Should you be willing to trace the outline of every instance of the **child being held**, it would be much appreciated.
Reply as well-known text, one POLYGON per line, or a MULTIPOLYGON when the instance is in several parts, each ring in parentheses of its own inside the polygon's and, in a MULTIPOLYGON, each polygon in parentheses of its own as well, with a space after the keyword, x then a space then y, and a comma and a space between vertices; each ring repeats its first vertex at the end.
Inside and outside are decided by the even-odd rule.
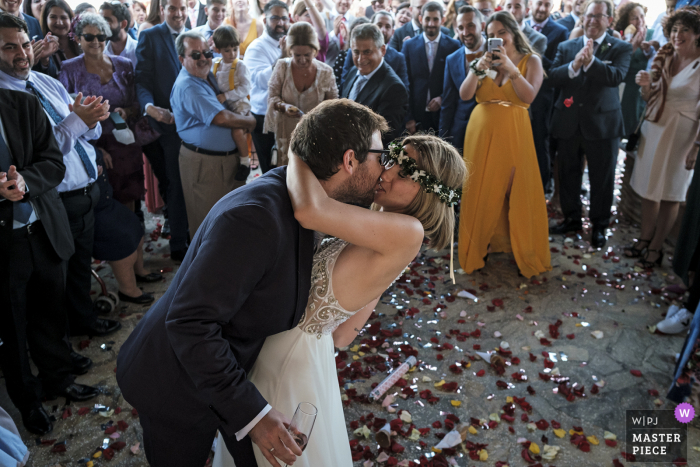
MULTIPOLYGON (((249 71, 243 61, 238 59, 240 41, 238 31, 231 26, 223 25, 214 31, 212 38, 214 43, 214 50, 222 56, 213 61, 213 72, 222 94, 217 95, 217 99, 232 112, 243 116, 250 115, 251 106, 247 96, 251 90, 251 83, 249 71)), ((235 179, 239 181, 245 181, 250 173, 250 161, 246 131, 242 129, 232 129, 232 137, 237 146, 240 156, 240 163, 235 179)))

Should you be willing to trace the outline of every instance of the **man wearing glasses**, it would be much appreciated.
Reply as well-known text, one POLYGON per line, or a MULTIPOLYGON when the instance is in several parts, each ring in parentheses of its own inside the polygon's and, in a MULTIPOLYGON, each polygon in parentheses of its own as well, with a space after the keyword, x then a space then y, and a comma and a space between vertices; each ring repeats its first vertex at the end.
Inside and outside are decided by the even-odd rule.
POLYGON ((189 31, 177 36, 176 48, 182 68, 173 87, 171 103, 179 136, 182 140, 179 155, 180 170, 189 226, 193 236, 213 205, 225 195, 242 184, 235 180, 239 162, 236 145, 232 137, 232 129, 252 130, 255 126, 255 119, 251 116, 244 116, 228 111, 216 96, 221 93, 211 72, 213 54, 210 50, 206 40, 197 32, 189 31))
POLYGON ((549 71, 549 83, 560 91, 553 113, 551 135, 558 140, 559 175, 561 190, 561 204, 565 219, 562 223, 551 228, 550 233, 564 233, 581 230, 582 226, 580 192, 583 173, 583 156, 587 160, 591 188, 589 217, 592 225, 591 244, 594 248, 602 248, 606 242, 605 232, 610 220, 610 211, 613 199, 614 175, 619 139, 625 137, 618 88, 628 70, 633 46, 606 33, 613 19, 613 5, 609 0, 589 0, 584 8, 583 21, 584 36, 563 42, 559 45, 555 59, 549 71))
POLYGON ((275 140, 274 133, 263 134, 264 122, 268 104, 268 83, 277 60, 288 56, 286 49, 282 47, 289 25, 289 16, 287 3, 277 0, 272 0, 265 6, 264 11, 263 23, 265 27, 263 34, 249 45, 243 60, 250 72, 252 80, 252 89, 250 95, 251 111, 256 121, 256 125, 252 135, 253 140, 260 162, 261 169, 264 173, 271 169, 271 155, 275 140))

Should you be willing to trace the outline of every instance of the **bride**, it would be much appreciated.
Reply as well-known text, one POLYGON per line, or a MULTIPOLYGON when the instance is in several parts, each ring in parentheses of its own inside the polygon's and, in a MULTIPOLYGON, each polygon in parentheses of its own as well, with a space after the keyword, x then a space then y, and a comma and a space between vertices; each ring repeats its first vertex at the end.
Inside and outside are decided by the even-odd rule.
MULTIPOLYGON (((314 255, 310 295, 304 317, 296 328, 268 337, 248 378, 273 408, 291 417, 300 402, 309 402, 318 408, 318 414, 307 447, 293 465, 307 467, 349 467, 353 465, 340 394, 334 357, 334 347, 347 347, 362 329, 381 295, 417 254, 425 235, 433 249, 442 249, 450 243, 455 221, 452 205, 458 200, 467 171, 461 156, 451 145, 434 136, 416 135, 405 138, 400 144, 392 143, 390 150, 369 150, 381 153, 381 163, 385 169, 376 188, 372 210, 342 203, 329 197, 309 167, 296 156, 291 154, 287 171, 287 185, 296 218, 303 227, 335 237, 323 241, 314 255)), ((234 462, 219 434, 213 467, 235 467, 234 462)), ((259 467, 280 467, 273 451, 263 451, 254 443, 255 458, 259 467)))

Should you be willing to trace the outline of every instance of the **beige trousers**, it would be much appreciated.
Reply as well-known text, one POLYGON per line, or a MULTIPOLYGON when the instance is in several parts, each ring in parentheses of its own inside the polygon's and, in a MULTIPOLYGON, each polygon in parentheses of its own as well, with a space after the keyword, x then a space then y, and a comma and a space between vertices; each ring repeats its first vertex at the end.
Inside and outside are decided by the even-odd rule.
POLYGON ((226 156, 211 156, 198 153, 181 146, 179 156, 179 165, 191 239, 193 238, 199 227, 213 206, 224 196, 235 189, 245 185, 245 181, 238 181, 234 180, 239 164, 239 153, 226 156))

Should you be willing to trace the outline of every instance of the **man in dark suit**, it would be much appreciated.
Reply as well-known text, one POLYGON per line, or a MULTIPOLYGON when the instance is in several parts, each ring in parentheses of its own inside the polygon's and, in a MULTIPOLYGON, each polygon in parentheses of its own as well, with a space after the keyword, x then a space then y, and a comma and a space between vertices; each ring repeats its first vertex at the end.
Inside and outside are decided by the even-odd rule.
POLYGON ((583 19, 584 36, 561 43, 549 73, 549 82, 561 92, 555 104, 552 125, 552 136, 558 140, 559 175, 561 190, 561 205, 566 220, 551 229, 551 233, 563 233, 580 230, 582 226, 580 192, 583 173, 582 161, 585 154, 587 160, 591 187, 590 218, 592 225, 591 245, 595 248, 603 247, 606 241, 605 232, 610 220, 610 210, 613 199, 614 173, 618 151, 619 138, 624 136, 624 132, 618 87, 628 70, 632 51, 632 45, 615 38, 606 32, 613 18, 613 12, 610 4, 604 0, 590 0, 583 19))
POLYGON ((419 130, 426 132, 430 131, 437 132, 439 128, 446 57, 460 48, 460 43, 439 30, 444 21, 444 8, 442 2, 430 1, 422 7, 420 19, 423 30, 422 34, 405 42, 402 51, 406 59, 409 78, 409 109, 406 126, 407 131, 412 134, 419 130))
MULTIPOLYGON (((396 29, 388 45, 398 51, 402 51, 403 45, 404 42, 412 38, 420 35, 423 31, 422 26, 419 19, 422 7, 429 1, 427 0, 411 0, 411 5, 410 9, 412 16, 412 21, 397 29, 396 29)), ((441 31, 443 34, 450 35, 450 30, 442 26, 441 31)))
MULTIPOLYGON (((385 51, 384 60, 394 71, 408 90, 409 84, 406 65, 406 61, 402 53, 390 47, 385 47, 385 51)), ((394 19, 390 12, 380 11, 373 15, 371 23, 377 25, 381 32, 384 38, 384 45, 388 44, 394 32, 393 26, 394 24, 394 19)), ((341 82, 341 86, 344 84, 348 74, 354 65, 352 53, 348 53, 344 64, 341 82)))
POLYGON ((170 241, 171 258, 176 261, 182 261, 186 253, 188 240, 188 224, 178 162, 178 158, 181 141, 176 131, 170 104, 170 94, 181 67, 175 47, 175 37, 186 30, 185 24, 187 9, 186 0, 168 0, 162 8, 165 20, 160 24, 143 32, 140 36, 136 51, 137 63, 135 77, 137 97, 141 108, 149 117, 150 124, 161 136, 156 142, 145 146, 144 150, 161 184, 165 184, 165 192, 171 236, 170 241))
POLYGON ((98 394, 96 388, 74 384, 72 361, 69 348, 64 340, 67 324, 66 309, 62 306, 65 297, 63 264, 75 251, 66 211, 55 188, 63 180, 65 169, 62 155, 42 106, 37 98, 25 92, 0 89, 0 215, 0 292, 6 301, 0 309, 0 365, 5 377, 9 396, 20 412, 26 429, 35 434, 44 435, 52 430, 52 424, 41 404, 41 397, 78 396, 75 400, 86 400, 98 394), (27 349, 39 371, 38 377, 33 376, 27 349))
POLYGON ((547 39, 544 35, 530 27, 525 20, 530 14, 529 0, 505 0, 503 7, 504 10, 509 12, 513 15, 525 36, 528 40, 530 45, 536 53, 541 56, 544 54, 547 46, 547 39))
POLYGON ((188 29, 193 29, 197 27, 201 26, 207 23, 207 14, 205 4, 203 4, 198 0, 188 0, 187 21, 186 19, 185 27, 188 29), (192 19, 196 16, 196 20, 193 25, 192 19))
POLYGON ((408 104, 408 97, 407 90, 399 78, 383 58, 386 50, 386 46, 383 41, 383 36, 375 24, 363 24, 353 29, 350 49, 355 65, 350 71, 343 86, 341 97, 350 99, 368 107, 386 119, 389 126, 389 131, 385 132, 382 139, 385 145, 399 137, 403 130, 408 104))
MULTIPOLYGON (((147 313, 121 348, 118 358, 117 380, 126 400, 138 409, 144 432, 144 445, 149 463, 154 467, 191 467, 205 464, 218 428, 237 466, 256 467, 252 443, 256 443, 270 463, 278 459, 291 465, 301 452, 286 430, 287 417, 271 407, 246 376, 253 366, 267 336, 291 329, 299 323, 307 304, 311 283, 314 235, 295 220, 286 184, 286 166, 270 170, 255 182, 232 192, 220 200, 209 213, 194 238, 187 256, 166 293, 147 313)), ((304 117, 296 128, 290 145, 293 152, 306 162, 330 195, 343 193, 339 201, 364 205, 372 201, 375 188, 383 171, 377 154, 368 150, 381 148, 381 132, 387 129, 384 119, 365 107, 344 99, 324 101, 304 117), (363 170, 347 170, 361 165, 363 170)))
MULTIPOLYGON (((551 178, 550 131, 551 114, 555 91, 551 86, 549 80, 545 79, 541 88, 530 107, 532 117, 531 121, 536 152, 544 189, 548 190, 551 178)), ((535 0, 533 4, 532 18, 527 21, 532 29, 546 36, 546 49, 541 57, 545 72, 549 71, 555 57, 558 45, 568 39, 569 32, 565 27, 550 19, 552 0, 535 0)))
POLYGON ((466 5, 459 8, 455 26, 458 36, 463 46, 447 57, 444 76, 439 135, 449 141, 461 151, 463 147, 467 124, 471 114, 476 105, 475 97, 467 101, 462 100, 459 95, 459 88, 466 77, 469 64, 474 60, 481 57, 485 50, 486 40, 482 33, 485 27, 484 17, 474 6, 466 5))
POLYGON ((567 16, 557 21, 557 23, 563 26, 571 33, 575 27, 582 13, 583 7, 587 0, 573 0, 572 5, 572 9, 571 13, 567 16))

